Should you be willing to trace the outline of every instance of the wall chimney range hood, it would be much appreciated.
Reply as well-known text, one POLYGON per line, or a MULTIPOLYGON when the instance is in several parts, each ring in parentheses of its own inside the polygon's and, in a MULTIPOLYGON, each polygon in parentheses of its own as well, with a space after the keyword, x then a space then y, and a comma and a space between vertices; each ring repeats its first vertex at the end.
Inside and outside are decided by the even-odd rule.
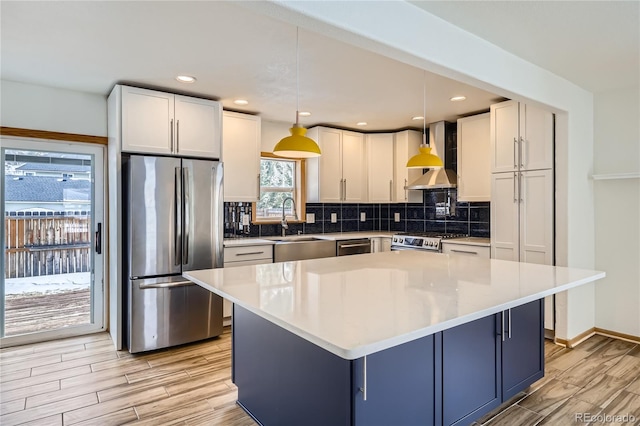
MULTIPOLYGON (((416 180, 405 187, 408 190, 424 190, 450 188, 456 188, 457 184, 457 175, 455 171, 443 168, 433 168, 416 180)), ((442 159, 444 164, 446 164, 445 159, 446 150, 445 149, 445 133, 446 125, 445 120, 429 124, 429 144, 432 149, 432 153, 438 156, 442 159)))

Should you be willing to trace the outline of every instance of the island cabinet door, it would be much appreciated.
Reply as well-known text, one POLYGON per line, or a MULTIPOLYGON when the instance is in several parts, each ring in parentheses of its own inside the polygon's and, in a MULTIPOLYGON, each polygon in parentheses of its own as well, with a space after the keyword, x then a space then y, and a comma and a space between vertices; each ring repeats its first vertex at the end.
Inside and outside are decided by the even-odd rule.
POLYGON ((543 329, 544 307, 543 300, 537 300, 527 304, 519 306, 503 312, 504 330, 502 346, 502 389, 504 402, 525 388, 544 376, 544 333, 543 329))
POLYGON ((353 378, 354 424, 360 426, 375 426, 432 425, 436 424, 435 407, 434 336, 432 335, 366 356, 353 361, 353 378))
POLYGON ((492 315, 446 330, 442 332, 442 396, 443 408, 442 417, 444 425, 468 425, 501 404, 501 397, 500 340, 497 335, 499 315, 492 315))

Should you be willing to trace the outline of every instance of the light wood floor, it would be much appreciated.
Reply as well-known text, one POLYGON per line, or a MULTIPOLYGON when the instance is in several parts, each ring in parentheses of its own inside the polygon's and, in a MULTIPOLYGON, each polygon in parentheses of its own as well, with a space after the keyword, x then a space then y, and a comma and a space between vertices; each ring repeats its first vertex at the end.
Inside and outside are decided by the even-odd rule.
MULTIPOLYGON (((0 350, 0 424, 6 426, 19 424, 40 425, 117 425, 121 424, 160 425, 256 425, 235 403, 237 390, 230 380, 230 332, 228 328, 221 337, 204 342, 142 355, 132 355, 124 351, 115 351, 108 335, 104 333, 0 350)), ((573 350, 561 348, 550 343, 546 344, 547 360, 546 377, 480 421, 491 426, 514 425, 522 426, 543 424, 552 425, 588 424, 574 421, 576 413, 620 415, 633 414, 640 425, 640 346, 600 336, 594 336, 573 350)))

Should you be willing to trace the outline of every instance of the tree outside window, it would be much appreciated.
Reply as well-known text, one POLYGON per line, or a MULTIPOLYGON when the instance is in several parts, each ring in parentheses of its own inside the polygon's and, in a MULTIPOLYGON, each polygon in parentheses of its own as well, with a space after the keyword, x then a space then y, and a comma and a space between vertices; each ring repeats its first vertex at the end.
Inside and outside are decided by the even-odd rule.
MULTIPOLYGON (((296 205, 296 212, 300 221, 304 218, 304 198, 303 194, 304 180, 304 160, 276 157, 269 153, 262 153, 260 168, 260 197, 258 202, 254 204, 254 221, 263 222, 279 222, 282 217, 282 203, 288 197, 294 198, 296 205)), ((285 207, 285 213, 289 221, 294 219, 293 203, 287 201, 285 207)))

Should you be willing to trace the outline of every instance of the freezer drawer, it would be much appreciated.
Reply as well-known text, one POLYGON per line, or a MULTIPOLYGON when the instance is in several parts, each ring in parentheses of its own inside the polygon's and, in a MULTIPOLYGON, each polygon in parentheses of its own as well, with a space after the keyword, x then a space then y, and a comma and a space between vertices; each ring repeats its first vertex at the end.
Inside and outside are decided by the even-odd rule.
POLYGON ((222 298, 179 276, 129 281, 129 322, 128 327, 129 351, 133 353, 146 351, 178 345, 220 335, 222 331, 222 298))

